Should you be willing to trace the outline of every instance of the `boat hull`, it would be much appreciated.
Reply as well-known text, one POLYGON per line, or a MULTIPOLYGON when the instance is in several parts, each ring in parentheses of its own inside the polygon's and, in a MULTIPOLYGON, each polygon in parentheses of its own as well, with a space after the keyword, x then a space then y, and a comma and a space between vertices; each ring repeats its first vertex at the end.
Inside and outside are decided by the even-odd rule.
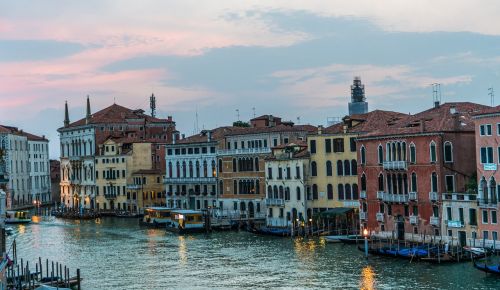
POLYGON ((500 265, 489 266, 484 263, 485 264, 480 264, 475 261, 474 262, 474 266, 475 268, 484 272, 489 273, 500 275, 500 265))

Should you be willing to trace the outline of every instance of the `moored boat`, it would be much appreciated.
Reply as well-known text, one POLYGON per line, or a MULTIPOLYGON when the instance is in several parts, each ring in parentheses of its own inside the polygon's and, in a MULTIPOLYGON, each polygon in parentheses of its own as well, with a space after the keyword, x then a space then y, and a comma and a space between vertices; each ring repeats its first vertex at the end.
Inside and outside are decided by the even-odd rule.
POLYGON ((140 219, 140 224, 142 225, 156 227, 162 227, 166 225, 167 223, 171 221, 171 213, 173 210, 172 208, 162 207, 150 207, 145 209, 145 213, 142 219, 140 219))
POLYGON ((166 223, 166 230, 171 232, 180 233, 178 234, 188 233, 205 232, 205 225, 203 219, 203 214, 201 211, 189 210, 171 210, 170 215, 170 219, 166 223))
POLYGON ((28 211, 8 211, 6 212, 6 216, 5 223, 8 224, 22 224, 31 223, 31 217, 28 211))
POLYGON ((477 269, 487 273, 498 274, 500 274, 500 265, 487 265, 485 261, 483 264, 481 264, 476 261, 474 261, 474 267, 477 269))

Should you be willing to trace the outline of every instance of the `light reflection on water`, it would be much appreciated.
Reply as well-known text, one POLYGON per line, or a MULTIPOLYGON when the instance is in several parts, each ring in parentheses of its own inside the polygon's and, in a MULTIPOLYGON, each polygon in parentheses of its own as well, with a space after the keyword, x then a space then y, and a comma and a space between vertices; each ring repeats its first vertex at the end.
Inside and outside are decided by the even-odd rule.
POLYGON ((180 236, 158 229, 141 228, 134 219, 122 219, 104 218, 98 221, 74 221, 56 220, 52 222, 41 221, 37 224, 13 226, 18 234, 8 237, 8 243, 16 237, 19 257, 30 260, 30 264, 41 256, 69 266, 73 272, 79 266, 83 276, 83 289, 201 289, 212 288, 223 289, 232 288, 245 289, 268 288, 326 289, 500 289, 500 279, 486 275, 476 270, 468 263, 441 266, 375 257, 369 257, 368 262, 355 246, 338 244, 326 244, 323 239, 263 237, 244 232, 222 232, 218 233, 180 236))

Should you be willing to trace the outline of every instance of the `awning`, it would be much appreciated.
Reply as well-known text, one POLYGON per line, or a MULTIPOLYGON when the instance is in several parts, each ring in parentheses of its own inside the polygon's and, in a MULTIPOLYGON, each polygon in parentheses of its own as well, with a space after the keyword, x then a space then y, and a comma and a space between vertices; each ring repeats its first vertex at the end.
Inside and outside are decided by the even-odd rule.
POLYGON ((321 218, 332 218, 336 216, 342 215, 346 215, 348 213, 355 210, 353 209, 355 208, 337 207, 339 208, 334 208, 329 210, 318 213, 317 216, 321 218))

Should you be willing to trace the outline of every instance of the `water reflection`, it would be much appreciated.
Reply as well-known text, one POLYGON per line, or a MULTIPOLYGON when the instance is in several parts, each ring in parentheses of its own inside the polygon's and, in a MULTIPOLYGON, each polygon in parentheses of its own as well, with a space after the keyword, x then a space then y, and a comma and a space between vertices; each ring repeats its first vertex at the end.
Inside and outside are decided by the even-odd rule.
POLYGON ((372 267, 371 266, 367 266, 362 269, 361 275, 360 288, 362 290, 371 290, 376 289, 375 286, 375 273, 372 267))
POLYGON ((184 236, 179 236, 179 245, 178 249, 179 257, 180 264, 184 266, 185 265, 187 264, 187 250, 185 238, 184 236))

